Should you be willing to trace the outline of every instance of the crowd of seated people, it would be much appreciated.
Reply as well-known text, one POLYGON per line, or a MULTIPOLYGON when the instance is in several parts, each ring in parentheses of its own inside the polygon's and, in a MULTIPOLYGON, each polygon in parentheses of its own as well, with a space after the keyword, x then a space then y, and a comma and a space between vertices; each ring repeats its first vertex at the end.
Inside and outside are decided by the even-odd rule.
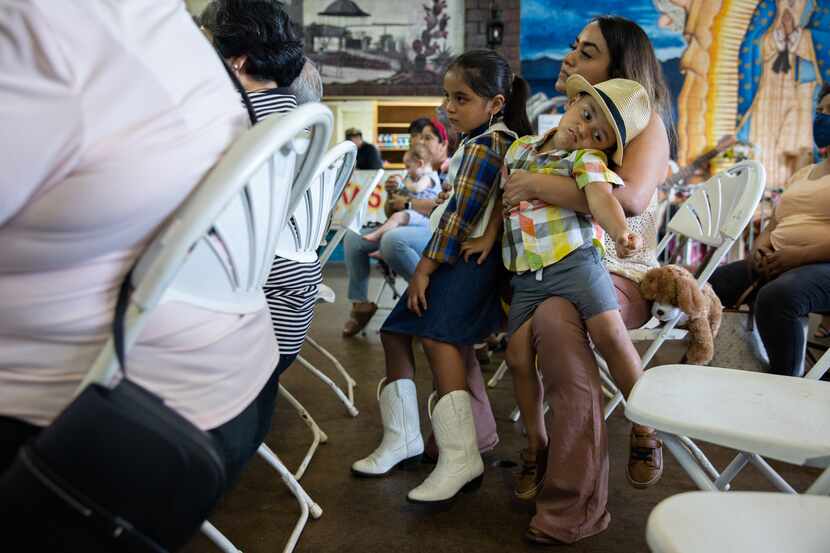
MULTIPOLYGON (((622 330, 642 326, 651 310, 637 287, 645 272, 655 266, 657 189, 666 174, 673 131, 669 94, 651 42, 640 26, 622 17, 600 16, 588 21, 564 59, 555 87, 571 99, 560 127, 535 138, 524 110, 529 88, 498 52, 477 49, 456 57, 443 75, 444 108, 451 130, 433 116, 411 122, 406 178, 387 179, 389 223, 347 234, 344 244, 351 311, 341 335, 351 338, 363 330, 378 308, 368 297, 371 258, 379 256, 410 285, 381 328, 386 380, 379 393, 383 437, 376 449, 351 465, 355 475, 387 476, 397 465, 423 455, 437 464, 427 479, 407 495, 412 502, 439 503, 479 484, 485 471, 481 456, 500 440, 473 346, 504 327, 505 311, 499 291, 511 290, 508 361, 529 435, 513 493, 536 504, 524 538, 538 544, 574 543, 608 528, 609 450, 599 373, 591 342, 615 352, 612 370, 627 394, 640 374, 639 360, 622 330), (422 343, 439 396, 431 417, 434 436, 422 439, 414 380, 414 338, 422 343), (642 108, 619 117, 616 94, 640 95, 642 108), (541 241, 533 234, 551 224, 565 229, 541 241), (462 133, 457 150, 450 149, 450 132, 462 133), (590 214, 609 232, 596 235, 590 214)), ((322 81, 284 7, 275 0, 213 0, 195 25, 179 0, 155 0, 145 9, 133 4, 68 3, 59 9, 35 0, 2 6, 12 17, 0 18, 0 127, 18 129, 15 141, 4 140, 0 160, 8 184, 0 190, 0 474, 10 466, 25 442, 38 435, 68 403, 106 339, 119 286, 143 249, 233 141, 252 125, 322 98, 322 81)), ((268 307, 242 316, 217 313, 183 300, 162 304, 153 313, 130 358, 131 377, 216 440, 232 486, 271 428, 280 376, 297 357, 310 327, 322 274, 319 261, 294 260, 290 248, 277 250, 264 291, 268 307)), ((719 267, 710 280, 725 306, 751 301, 772 373, 803 375, 806 316, 830 312, 830 159, 797 170, 748 258, 719 267)), ((656 485, 663 471, 662 445, 653 428, 631 426, 626 478, 636 489, 656 485)), ((818 148, 830 146, 830 84, 820 90, 813 134, 818 148)))

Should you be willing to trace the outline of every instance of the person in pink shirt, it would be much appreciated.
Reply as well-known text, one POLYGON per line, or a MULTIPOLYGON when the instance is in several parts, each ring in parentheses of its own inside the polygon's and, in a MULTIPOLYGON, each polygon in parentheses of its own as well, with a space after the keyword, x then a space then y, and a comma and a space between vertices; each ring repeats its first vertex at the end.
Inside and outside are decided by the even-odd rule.
MULTIPOLYGON (((86 1, 0 0, 0 309, 0 472, 6 469, 20 445, 47 425, 67 404, 107 338, 120 282, 167 217, 176 210, 248 123, 238 97, 214 50, 194 25, 180 0, 86 1)), ((168 405, 217 438, 231 483, 258 444, 251 436, 258 424, 258 400, 268 383, 279 356, 267 309, 241 316, 216 312, 173 300, 157 307, 129 357, 131 379, 163 398, 168 405)))

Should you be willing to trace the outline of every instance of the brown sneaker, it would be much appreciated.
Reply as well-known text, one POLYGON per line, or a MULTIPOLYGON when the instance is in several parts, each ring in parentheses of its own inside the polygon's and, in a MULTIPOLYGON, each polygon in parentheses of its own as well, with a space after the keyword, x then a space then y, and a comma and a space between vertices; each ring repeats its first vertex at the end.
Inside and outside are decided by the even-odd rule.
POLYGON ((630 445, 630 454, 626 474, 629 482, 634 488, 645 489, 657 483, 663 474, 662 443, 656 436, 656 432, 651 428, 634 425, 631 430, 630 445))
POLYGON ((548 453, 547 448, 538 450, 534 455, 527 449, 523 449, 520 454, 522 464, 521 471, 517 479, 516 487, 514 494, 518 499, 527 501, 533 500, 541 489, 543 484, 545 473, 548 453))
POLYGON ((354 303, 350 314, 350 318, 343 327, 342 334, 343 337, 351 337, 363 330, 374 315, 377 310, 377 304, 370 302, 361 302, 359 303, 354 303))

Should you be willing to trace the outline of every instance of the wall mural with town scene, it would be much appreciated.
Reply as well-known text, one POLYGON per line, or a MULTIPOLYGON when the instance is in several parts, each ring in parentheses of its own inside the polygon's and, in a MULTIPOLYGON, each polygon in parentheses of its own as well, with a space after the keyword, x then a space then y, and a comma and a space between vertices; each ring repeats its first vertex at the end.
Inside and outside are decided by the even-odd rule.
POLYGON ((297 12, 296 4, 302 5, 300 21, 304 30, 306 52, 320 68, 325 85, 337 85, 338 94, 347 94, 350 85, 361 92, 369 85, 377 85, 377 94, 383 94, 385 85, 390 90, 398 90, 407 85, 430 88, 435 95, 440 92, 441 76, 452 57, 463 51, 464 37, 464 0, 383 0, 302 0, 291 2, 297 12))

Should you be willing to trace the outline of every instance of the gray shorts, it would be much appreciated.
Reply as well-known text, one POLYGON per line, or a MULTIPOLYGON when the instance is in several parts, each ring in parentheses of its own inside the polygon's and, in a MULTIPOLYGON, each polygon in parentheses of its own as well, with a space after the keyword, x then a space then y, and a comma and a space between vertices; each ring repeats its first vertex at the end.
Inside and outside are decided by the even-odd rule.
POLYGON ((542 269, 541 281, 537 276, 538 271, 530 271, 513 276, 511 280, 512 298, 508 318, 508 335, 512 335, 525 322, 532 316, 537 306, 550 297, 558 296, 568 300, 576 306, 583 321, 606 311, 619 309, 615 288, 608 272, 602 263, 596 247, 589 245, 580 248, 559 261, 542 269))

